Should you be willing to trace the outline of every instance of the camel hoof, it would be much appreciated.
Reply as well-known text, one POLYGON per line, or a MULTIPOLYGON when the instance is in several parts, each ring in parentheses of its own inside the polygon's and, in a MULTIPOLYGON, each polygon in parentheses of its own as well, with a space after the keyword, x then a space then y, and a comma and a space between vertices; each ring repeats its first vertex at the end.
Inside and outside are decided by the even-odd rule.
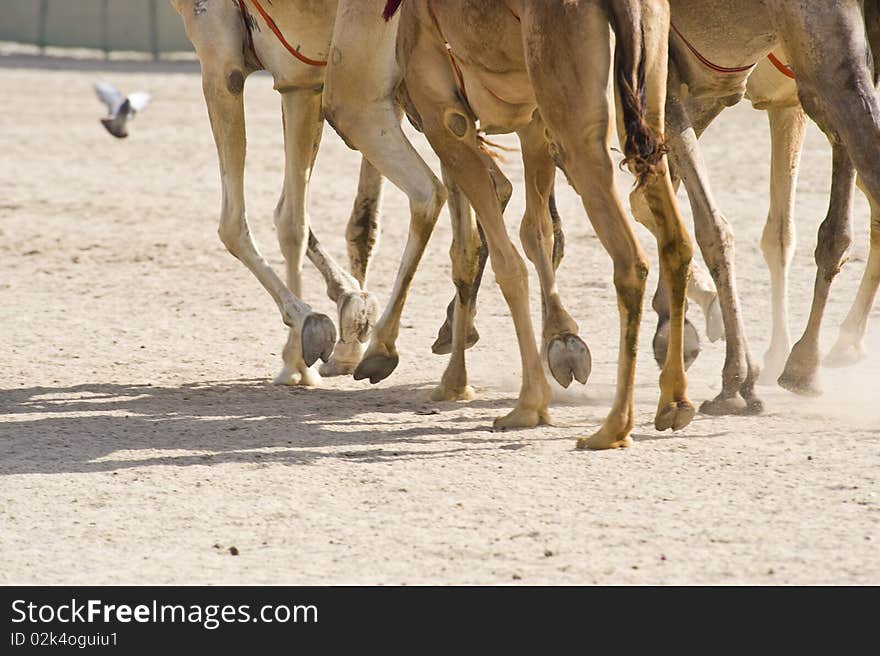
POLYGON ((577 335, 565 334, 552 339, 549 345, 547 353, 547 360, 551 374, 562 387, 567 388, 574 379, 585 385, 591 372, 591 355, 587 346, 577 335))
POLYGON ((627 448, 633 445, 632 437, 629 434, 619 435, 612 432, 606 432, 603 428, 589 438, 578 438, 576 445, 576 449, 602 450, 622 448, 627 448))
POLYGON ((372 385, 388 377, 396 368, 399 362, 399 358, 396 353, 388 355, 380 354, 370 355, 364 358, 356 368, 354 374, 354 379, 357 380, 368 378, 372 385))
MULTIPOLYGON (((450 354, 452 350, 452 329, 448 318, 441 327, 439 331, 436 339, 431 348, 432 352, 437 355, 443 355, 450 354)), ((476 327, 471 323, 468 328, 468 332, 466 340, 465 349, 470 349, 479 341, 480 337, 476 327)))
POLYGON ((532 428, 541 425, 550 425, 551 421, 547 410, 536 410, 520 408, 515 408, 512 412, 502 417, 497 417, 493 424, 493 430, 499 430, 521 428, 532 428))
POLYGON ((712 416, 743 415, 755 415, 763 412, 763 403, 756 397, 750 397, 748 400, 738 393, 732 396, 723 396, 720 394, 713 399, 703 402, 700 407, 700 413, 712 416))
POLYGON ((692 403, 687 400, 682 400, 665 404, 658 408, 654 422, 656 430, 663 431, 670 429, 677 431, 687 426, 691 421, 695 414, 695 409, 692 403))
POLYGON ((705 315, 706 326, 706 334, 709 341, 713 343, 725 338, 725 333, 723 319, 720 308, 720 304, 717 295, 711 303, 705 315))
POLYGON ((358 291, 342 294, 337 303, 339 318, 340 333, 342 341, 349 343, 357 342, 366 343, 378 318, 380 311, 379 301, 374 296, 366 292, 358 291))
POLYGON ((430 396, 431 400, 436 402, 449 401, 469 401, 474 399, 476 395, 474 389, 468 385, 461 387, 456 387, 446 386, 441 383, 432 392, 430 396))
MULTIPOLYGON (((700 352, 700 341, 698 332, 691 322, 685 318, 684 327, 684 365, 686 371, 693 364, 700 352)), ((655 360, 659 368, 663 368, 665 364, 668 347, 670 325, 669 320, 664 320, 658 326, 652 344, 655 360)))
POLYGON ((818 381, 818 377, 814 372, 810 374, 802 375, 793 372, 787 368, 779 377, 777 381, 780 386, 789 391, 798 395, 808 397, 817 397, 822 395, 822 390, 818 381))
POLYGON ((831 350, 822 361, 822 365, 829 368, 839 368, 848 367, 856 364, 865 358, 866 354, 864 348, 857 344, 845 344, 837 343, 831 350))
POLYGON ((325 315, 317 313, 311 313, 305 319, 302 326, 301 335, 303 359, 307 366, 312 366, 319 358, 326 362, 331 356, 336 339, 336 329, 331 319, 325 315))
POLYGON ((309 368, 302 370, 297 369, 291 370, 285 366, 273 380, 273 384, 286 386, 309 387, 321 387, 321 378, 313 369, 309 368))

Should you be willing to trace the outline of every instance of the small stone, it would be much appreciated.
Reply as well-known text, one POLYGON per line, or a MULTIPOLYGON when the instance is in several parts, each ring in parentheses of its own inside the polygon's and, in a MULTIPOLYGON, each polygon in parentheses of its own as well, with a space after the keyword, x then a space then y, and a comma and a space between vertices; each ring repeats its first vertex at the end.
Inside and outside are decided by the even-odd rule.
POLYGON ((240 554, 239 550, 234 546, 230 546, 228 550, 231 555, 236 556, 240 554))

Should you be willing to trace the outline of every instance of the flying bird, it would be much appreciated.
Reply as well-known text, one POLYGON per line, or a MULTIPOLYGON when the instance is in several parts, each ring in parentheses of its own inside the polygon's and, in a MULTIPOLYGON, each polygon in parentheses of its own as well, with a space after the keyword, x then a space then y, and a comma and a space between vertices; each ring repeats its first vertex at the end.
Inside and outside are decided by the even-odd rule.
POLYGON ((143 91, 134 92, 126 96, 113 86, 105 82, 97 82, 95 88, 98 98, 105 103, 108 109, 108 116, 100 120, 109 133, 118 138, 124 138, 128 136, 126 125, 136 114, 144 109, 150 101, 151 95, 143 91))

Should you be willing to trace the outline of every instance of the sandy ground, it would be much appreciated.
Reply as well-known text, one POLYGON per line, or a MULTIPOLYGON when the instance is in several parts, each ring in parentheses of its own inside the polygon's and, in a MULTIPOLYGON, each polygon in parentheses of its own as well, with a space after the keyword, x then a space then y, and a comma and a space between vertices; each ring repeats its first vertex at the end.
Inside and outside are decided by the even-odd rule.
MULTIPOLYGON (((188 65, 56 64, 0 57, 0 136, 0 341, 3 359, 0 399, 0 583, 563 584, 880 584, 880 405, 880 309, 871 315, 868 359, 848 370, 823 370, 825 396, 807 401, 774 386, 760 389, 768 410, 762 417, 698 418, 681 434, 656 433, 652 426, 659 374, 649 351, 654 319, 647 301, 637 376, 635 446, 625 451, 575 452, 575 437, 593 432, 609 408, 615 376, 617 321, 610 266, 573 191, 561 180, 556 190, 567 233, 567 256, 559 273, 560 289, 594 355, 589 384, 555 392, 550 428, 494 433, 490 422, 514 406, 520 371, 512 325, 490 272, 480 299, 481 342, 469 353, 470 374, 479 399, 465 405, 427 400, 446 363, 429 350, 451 294, 448 217, 444 211, 412 288, 399 341, 401 365, 389 379, 375 386, 348 378, 326 380, 323 389, 305 390, 272 386, 286 332, 274 305, 249 272, 225 251, 216 234, 220 197, 216 157, 197 72, 188 65), (103 111, 90 88, 101 77, 127 91, 144 88, 154 94, 153 104, 133 122, 129 140, 113 140, 97 122, 103 111)), ((738 280, 752 352, 760 360, 769 340, 768 276, 757 244, 768 204, 769 144, 766 116, 744 104, 726 112, 703 138, 717 199, 736 229, 738 280)), ((252 230, 273 265, 282 266, 271 218, 283 174, 279 101, 266 76, 248 82, 249 155, 246 186, 252 230)), ((829 187, 829 150, 820 132, 810 127, 797 204, 799 239, 792 272, 792 331, 797 336, 804 327, 815 269, 812 254, 829 187)), ((314 175, 311 208, 313 227, 329 251, 344 259, 344 226, 355 191, 359 158, 328 128, 314 175)), ((405 196, 390 186, 385 195, 382 238, 370 274, 370 287, 385 303, 409 221, 405 196)), ((821 342, 829 348, 854 294, 867 254, 867 203, 858 196, 852 258, 835 283, 821 342)), ((704 342, 704 352, 689 373, 691 396, 697 403, 718 392, 724 344, 704 342)), ((506 216, 515 241, 523 204, 521 166, 515 153, 505 167, 517 189, 506 216)), ((306 270, 307 301, 335 317, 317 272, 306 270)), ((646 230, 637 228, 652 262, 650 285, 656 280, 656 249, 646 230)), ((432 168, 438 165, 421 136, 409 131, 432 168)), ((529 287, 536 326, 540 316, 535 273, 529 287)), ((617 182, 624 193, 633 180, 623 173, 617 182)))

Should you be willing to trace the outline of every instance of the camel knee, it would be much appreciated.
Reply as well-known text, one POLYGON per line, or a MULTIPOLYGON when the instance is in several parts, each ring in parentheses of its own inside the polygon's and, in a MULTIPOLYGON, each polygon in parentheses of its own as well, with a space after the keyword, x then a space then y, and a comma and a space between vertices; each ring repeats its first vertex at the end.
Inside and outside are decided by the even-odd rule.
POLYGON ((715 261, 719 258, 726 259, 733 256, 735 241, 734 234, 729 222, 719 211, 713 211, 708 221, 695 221, 695 235, 701 249, 708 261, 715 261))
POLYGON ((306 249, 306 243, 308 230, 304 222, 295 222, 282 201, 276 209, 274 215, 274 222, 280 246, 285 259, 289 262, 302 259, 306 249))
POLYGON ((597 137, 591 137, 580 140, 579 147, 573 152, 556 142, 551 142, 551 155, 556 163, 566 175, 570 183, 581 197, 585 198, 596 189, 611 189, 614 185, 614 165, 604 139, 597 137))
POLYGON ((831 218, 826 218, 820 226, 818 234, 818 241, 814 256, 817 266, 823 273, 826 280, 832 279, 840 270, 846 261, 848 252, 852 242, 852 234, 848 222, 841 223, 831 218))
POLYGON ((433 228, 439 215, 440 210, 446 202, 448 195, 446 188, 439 180, 431 176, 430 183, 421 185, 418 189, 411 190, 408 194, 412 214, 414 219, 411 229, 426 229, 430 232, 433 228))
POLYGON ((505 294, 510 290, 523 285, 527 285, 528 279, 527 269, 522 259, 512 246, 503 253, 495 252, 491 254, 490 259, 493 272, 497 282, 505 294))
POLYGON ((377 242, 378 236, 378 207, 377 198, 363 198, 355 207, 346 228, 345 236, 350 248, 354 248, 359 251, 367 253, 371 252, 377 242))
POLYGON ((534 263, 538 262, 542 254, 542 250, 549 250, 548 247, 551 243, 552 235, 552 224, 548 216, 540 216, 534 217, 526 216, 521 223, 520 230, 520 239, 526 255, 530 261, 534 263))
POLYGON ((618 297, 629 314, 640 312, 645 291, 649 268, 648 262, 644 255, 640 254, 629 262, 614 261, 614 284, 618 297))
POLYGON ((240 258, 243 253, 245 244, 249 237, 249 231, 246 223, 242 220, 236 219, 231 216, 224 216, 221 221, 218 231, 219 238, 229 252, 235 257, 240 258))
POLYGON ((762 235, 760 245, 765 261, 770 265, 777 263, 787 264, 791 257, 794 244, 794 230, 790 221, 778 220, 768 217, 762 235))

